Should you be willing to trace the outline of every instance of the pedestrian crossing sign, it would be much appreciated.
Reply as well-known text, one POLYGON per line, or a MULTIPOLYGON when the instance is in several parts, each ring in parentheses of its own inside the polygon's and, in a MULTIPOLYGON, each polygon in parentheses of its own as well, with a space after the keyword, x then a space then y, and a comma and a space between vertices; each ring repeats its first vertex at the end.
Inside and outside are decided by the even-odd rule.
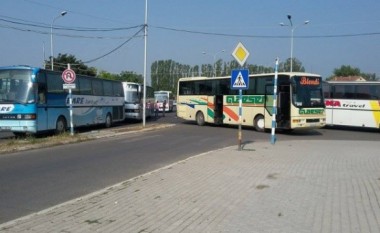
POLYGON ((249 87, 249 73, 248 69, 235 69, 237 70, 232 70, 231 77, 231 89, 248 89, 249 87))

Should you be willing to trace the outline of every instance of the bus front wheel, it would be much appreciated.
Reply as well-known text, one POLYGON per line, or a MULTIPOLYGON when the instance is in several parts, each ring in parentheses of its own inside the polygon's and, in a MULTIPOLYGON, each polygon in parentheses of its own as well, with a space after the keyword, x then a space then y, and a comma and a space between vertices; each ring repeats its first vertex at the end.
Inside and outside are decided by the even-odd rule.
POLYGON ((112 119, 111 114, 108 113, 105 120, 105 126, 106 128, 110 128, 112 125, 112 119))
POLYGON ((196 121, 199 126, 203 126, 205 124, 205 120, 204 116, 202 112, 198 112, 196 115, 196 121))
POLYGON ((56 127, 55 132, 57 134, 61 134, 65 132, 67 128, 66 118, 65 120, 65 118, 61 116, 62 117, 59 117, 56 123, 56 127))
POLYGON ((255 117, 254 122, 254 127, 256 131, 260 132, 264 132, 265 130, 265 124, 264 117, 261 115, 259 115, 255 117))

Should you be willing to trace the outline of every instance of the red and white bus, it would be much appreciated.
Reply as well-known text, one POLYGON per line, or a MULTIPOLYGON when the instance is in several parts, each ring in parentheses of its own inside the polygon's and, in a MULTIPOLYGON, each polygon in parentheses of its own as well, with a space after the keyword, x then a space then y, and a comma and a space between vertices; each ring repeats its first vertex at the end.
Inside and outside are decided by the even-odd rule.
POLYGON ((174 102, 174 98, 172 92, 170 91, 164 91, 160 90, 162 91, 156 91, 154 92, 155 100, 158 104, 158 108, 161 113, 164 109, 166 111, 164 112, 169 112, 173 111, 174 102), (166 100, 166 104, 164 108, 163 104, 166 100))
POLYGON ((356 81, 352 82, 338 81, 329 81, 323 83, 323 87, 326 109, 326 125, 337 126, 363 127, 380 129, 380 82, 376 81, 356 81))

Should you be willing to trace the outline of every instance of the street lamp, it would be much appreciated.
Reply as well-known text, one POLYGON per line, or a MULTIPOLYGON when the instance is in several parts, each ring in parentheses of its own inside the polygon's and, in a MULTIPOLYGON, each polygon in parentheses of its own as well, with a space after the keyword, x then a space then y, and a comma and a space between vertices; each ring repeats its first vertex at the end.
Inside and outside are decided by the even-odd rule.
POLYGON ((292 16, 291 15, 287 15, 287 17, 290 23, 290 25, 282 23, 280 23, 280 26, 289 26, 291 29, 291 46, 290 63, 290 72, 294 71, 293 70, 293 46, 294 34, 294 30, 298 27, 304 25, 306 25, 311 21, 307 20, 305 21, 301 24, 294 26, 293 27, 292 18, 291 20, 292 16))
POLYGON ((59 15, 53 18, 51 25, 51 30, 50 34, 51 36, 50 40, 51 46, 51 70, 54 70, 54 60, 53 55, 54 57, 53 48, 53 25, 55 21, 56 20, 61 17, 62 17, 67 14, 67 11, 62 11, 59 15))
POLYGON ((212 55, 203 51, 202 54, 207 55, 209 55, 213 57, 213 77, 217 76, 216 75, 216 66, 215 68, 216 55, 220 53, 225 52, 224 48, 223 50, 219 51, 212 55))

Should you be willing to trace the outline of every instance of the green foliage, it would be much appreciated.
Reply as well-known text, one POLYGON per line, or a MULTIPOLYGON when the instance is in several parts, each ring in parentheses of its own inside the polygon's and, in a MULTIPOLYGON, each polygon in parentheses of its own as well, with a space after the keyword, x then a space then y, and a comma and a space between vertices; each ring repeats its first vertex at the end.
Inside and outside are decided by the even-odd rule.
POLYGON ((334 69, 333 74, 335 76, 341 77, 356 76, 360 76, 361 72, 359 68, 355 68, 350 66, 351 65, 343 65, 339 68, 334 69))
POLYGON ((133 72, 123 71, 119 74, 114 74, 104 71, 100 71, 98 75, 98 77, 106 79, 114 80, 119 81, 126 81, 130 82, 143 83, 143 76, 135 73, 133 72))
POLYGON ((360 69, 349 65, 342 65, 341 67, 337 68, 334 69, 333 75, 326 79, 326 80, 330 80, 335 77, 343 77, 356 76, 360 76, 362 77, 368 81, 375 81, 379 79, 376 75, 375 73, 362 73, 360 69))
POLYGON ((189 65, 184 65, 179 63, 172 60, 161 60, 159 61, 155 61, 151 66, 151 79, 152 87, 156 90, 166 90, 171 91, 174 95, 176 92, 176 84, 179 78, 193 75, 198 72, 199 67, 197 66, 192 67, 189 65))
POLYGON ((302 66, 302 62, 300 61, 296 58, 288 58, 285 62, 281 62, 279 65, 278 71, 281 72, 290 72, 292 65, 292 72, 305 72, 305 68, 302 66), (292 64, 291 66, 291 61, 293 61, 292 64))
POLYGON ((361 76, 368 81, 376 81, 380 79, 376 76, 376 73, 361 73, 361 76))
MULTIPOLYGON (((89 67, 82 62, 81 60, 77 60, 75 56, 74 55, 62 54, 58 54, 58 55, 54 60, 54 70, 57 71, 63 71, 67 68, 67 64, 70 64, 72 70, 74 70, 76 74, 79 74, 91 76, 96 76, 97 72, 97 69, 93 67, 89 67)), ((45 68, 47 69, 51 69, 51 64, 50 59, 49 61, 45 61, 45 68)))
MULTIPOLYGON (((235 69, 241 68, 237 61, 233 60, 229 62, 225 62, 221 59, 215 61, 215 64, 205 64, 192 66, 178 63, 170 59, 171 60, 161 60, 153 62, 151 66, 151 77, 152 87, 156 90, 167 90, 172 91, 173 95, 177 93, 177 83, 179 78, 184 77, 188 77, 201 76, 205 77, 222 76, 229 76, 234 68, 235 69)), ((247 66, 251 73, 265 73, 272 72, 275 70, 271 67, 268 67, 252 65, 247 65, 247 66)))

